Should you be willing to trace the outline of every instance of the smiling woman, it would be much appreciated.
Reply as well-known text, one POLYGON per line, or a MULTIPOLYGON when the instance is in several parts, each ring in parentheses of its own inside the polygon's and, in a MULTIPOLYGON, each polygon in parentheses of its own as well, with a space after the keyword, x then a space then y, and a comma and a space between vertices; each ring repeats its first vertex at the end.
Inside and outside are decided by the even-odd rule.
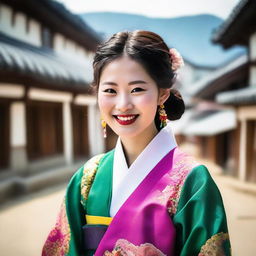
POLYGON ((93 85, 97 94, 99 107, 103 121, 103 130, 108 124, 119 137, 115 149, 107 153, 95 156, 79 169, 70 181, 56 225, 49 235, 43 249, 43 255, 73 255, 104 255, 135 256, 180 255, 185 256, 230 255, 230 249, 225 212, 220 194, 206 167, 198 163, 190 156, 181 151, 177 145, 168 120, 175 120, 181 117, 184 111, 184 103, 180 94, 171 88, 174 83, 177 70, 183 63, 182 58, 175 49, 169 49, 160 36, 150 31, 136 31, 132 32, 121 32, 114 35, 106 42, 99 46, 94 59, 94 78, 93 85))
POLYGON ((103 118, 116 134, 123 140, 129 139, 131 141, 137 144, 137 148, 144 148, 146 143, 148 143, 157 133, 157 129, 154 121, 154 117, 157 111, 157 105, 161 105, 168 96, 169 96, 170 90, 161 91, 161 95, 157 95, 159 94, 155 81, 151 78, 140 64, 127 56, 123 56, 113 61, 106 66, 102 72, 99 85, 98 96, 99 107, 103 118), (148 138, 148 142, 144 140, 148 138), (140 140, 142 145, 140 147, 140 140))

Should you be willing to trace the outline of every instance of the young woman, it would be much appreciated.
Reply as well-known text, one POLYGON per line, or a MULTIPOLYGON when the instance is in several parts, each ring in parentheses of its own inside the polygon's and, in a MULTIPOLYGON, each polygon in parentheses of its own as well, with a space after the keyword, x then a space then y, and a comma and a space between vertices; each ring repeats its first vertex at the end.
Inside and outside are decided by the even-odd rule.
POLYGON ((114 35, 106 42, 98 47, 94 60, 94 81, 93 85, 97 92, 99 108, 102 116, 102 126, 105 131, 107 123, 119 137, 115 149, 107 153, 95 156, 77 171, 69 183, 56 225, 50 233, 44 246, 42 256, 64 255, 121 255, 145 255, 149 256, 164 255, 172 256, 215 255, 230 255, 230 249, 225 212, 220 194, 206 167, 198 163, 178 148, 168 120, 175 120, 180 118, 184 111, 184 103, 179 93, 171 88, 174 82, 177 70, 182 63, 182 59, 174 49, 169 50, 162 38, 153 32, 145 31, 136 31, 132 32, 121 32, 114 35))

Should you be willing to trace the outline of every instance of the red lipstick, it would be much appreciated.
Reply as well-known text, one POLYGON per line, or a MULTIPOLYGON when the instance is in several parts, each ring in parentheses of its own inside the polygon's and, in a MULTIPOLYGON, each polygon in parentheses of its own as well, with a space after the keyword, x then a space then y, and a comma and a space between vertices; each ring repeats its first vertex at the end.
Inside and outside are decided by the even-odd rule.
POLYGON ((119 124, 124 125, 128 125, 134 123, 138 116, 139 115, 135 115, 129 114, 131 115, 114 115, 115 118, 119 124))

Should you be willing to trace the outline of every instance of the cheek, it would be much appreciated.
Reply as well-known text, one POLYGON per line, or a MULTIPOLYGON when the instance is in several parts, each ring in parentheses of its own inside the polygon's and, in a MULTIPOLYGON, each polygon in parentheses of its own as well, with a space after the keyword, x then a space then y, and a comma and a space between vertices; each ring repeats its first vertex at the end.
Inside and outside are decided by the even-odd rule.
POLYGON ((101 112, 108 111, 106 110, 110 109, 113 103, 113 100, 112 102, 110 97, 105 97, 102 95, 98 95, 98 105, 101 112))
POLYGON ((154 95, 145 95, 145 96, 139 99, 138 100, 137 105, 138 103, 141 107, 155 109, 157 108, 157 97, 154 95))

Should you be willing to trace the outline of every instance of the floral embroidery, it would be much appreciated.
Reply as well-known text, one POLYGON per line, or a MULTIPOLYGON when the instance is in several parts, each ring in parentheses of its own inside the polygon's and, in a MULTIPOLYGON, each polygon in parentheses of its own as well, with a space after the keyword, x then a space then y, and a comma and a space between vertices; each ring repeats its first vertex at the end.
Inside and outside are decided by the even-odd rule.
POLYGON ((81 202, 84 207, 85 207, 85 202, 88 198, 88 195, 92 184, 96 174, 100 159, 101 159, 104 154, 100 154, 92 158, 84 165, 83 176, 81 182, 81 202))
POLYGON ((172 170, 169 175, 169 185, 166 186, 163 191, 161 191, 159 197, 158 195, 158 199, 162 205, 167 203, 167 208, 170 215, 174 215, 176 212, 181 192, 181 190, 186 178, 189 173, 198 163, 190 156, 184 153, 180 156, 178 156, 181 160, 176 162, 173 167, 172 170))
POLYGON ((124 239, 120 239, 116 242, 113 252, 105 251, 104 256, 164 256, 164 254, 152 244, 148 243, 142 244, 139 246, 137 246, 131 243, 124 239))
POLYGON ((199 254, 197 255, 200 256, 225 256, 225 253, 222 246, 224 241, 229 239, 229 237, 228 233, 224 233, 223 232, 216 234, 206 241, 205 245, 202 246, 199 254))
POLYGON ((67 216, 66 214, 66 210, 65 197, 64 200, 61 206, 60 210, 55 227, 54 228, 50 233, 47 239, 43 248, 42 256, 51 256, 53 255, 64 256, 68 253, 69 249, 70 237, 71 239, 70 229, 67 216))

